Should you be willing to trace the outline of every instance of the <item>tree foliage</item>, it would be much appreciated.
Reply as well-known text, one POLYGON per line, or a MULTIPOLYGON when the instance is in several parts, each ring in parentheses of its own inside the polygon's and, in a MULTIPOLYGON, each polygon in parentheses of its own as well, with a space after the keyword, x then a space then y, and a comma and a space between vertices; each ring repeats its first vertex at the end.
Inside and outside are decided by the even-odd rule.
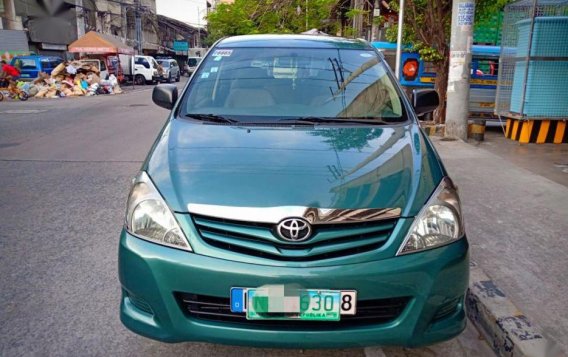
MULTIPOLYGON (((307 13, 308 23, 306 28, 306 0, 236 0, 231 4, 219 4, 214 12, 207 16, 209 35, 207 42, 211 44, 221 37, 226 36, 261 33, 299 33, 312 28, 335 34, 339 25, 331 20, 333 10, 342 0, 309 0, 307 13)), ((409 50, 418 52, 423 60, 434 64, 437 73, 435 87, 441 98, 445 98, 447 85, 450 47, 452 0, 406 0, 403 37, 403 42, 409 46, 409 50)), ((500 10, 512 0, 476 0, 476 19, 481 20, 500 10)), ((435 115, 436 122, 443 122, 445 115, 445 103, 443 99, 435 115)), ((349 20, 357 16, 365 16, 368 12, 358 9, 351 9, 344 14, 349 20)), ((397 35, 397 27, 393 26, 387 29, 387 39, 395 43, 397 35)), ((398 11, 399 0, 390 0, 389 5, 393 10, 398 11)), ((356 35, 350 27, 343 31, 343 36, 356 35)))
MULTIPOLYGON (((447 86, 450 47, 449 46, 451 30, 452 0, 407 0, 404 15, 403 40, 409 51, 418 52, 423 60, 434 64, 437 74, 435 87, 441 98, 445 98, 447 86)), ((513 0, 476 0, 476 21, 485 19, 495 13, 502 10, 504 6, 513 0)), ((435 115, 435 121, 443 122, 445 115, 445 104, 443 100, 435 115)), ((397 26, 392 26, 386 31, 387 39, 392 42, 396 42, 397 36, 397 26)), ((398 12, 398 0, 390 0, 389 5, 398 12)))
POLYGON ((336 25, 329 21, 331 10, 338 0, 309 0, 307 12, 308 25, 306 29, 306 1, 302 0, 236 0, 231 4, 219 4, 215 10, 207 16, 209 36, 206 42, 210 44, 222 37, 227 36, 262 33, 299 33, 313 28, 334 33, 336 25))

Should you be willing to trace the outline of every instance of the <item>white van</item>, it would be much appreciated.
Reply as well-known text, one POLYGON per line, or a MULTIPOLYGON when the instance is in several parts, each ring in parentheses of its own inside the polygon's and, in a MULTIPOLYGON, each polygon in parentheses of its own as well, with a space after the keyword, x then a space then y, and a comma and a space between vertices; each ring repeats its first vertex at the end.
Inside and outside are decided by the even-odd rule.
POLYGON ((140 85, 156 83, 159 79, 158 70, 158 64, 154 58, 150 56, 137 55, 133 56, 125 55, 120 55, 120 61, 125 78, 130 81, 134 80, 135 84, 140 85))

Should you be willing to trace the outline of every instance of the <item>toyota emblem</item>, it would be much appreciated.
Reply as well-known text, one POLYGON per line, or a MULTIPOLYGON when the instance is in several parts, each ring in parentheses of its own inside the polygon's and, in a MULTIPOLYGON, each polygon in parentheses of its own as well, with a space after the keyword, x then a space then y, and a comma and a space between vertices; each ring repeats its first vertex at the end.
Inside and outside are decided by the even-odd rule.
POLYGON ((295 242, 306 240, 310 237, 312 231, 311 226, 308 222, 303 219, 299 218, 289 218, 285 219, 279 223, 276 230, 278 234, 282 239, 295 242))

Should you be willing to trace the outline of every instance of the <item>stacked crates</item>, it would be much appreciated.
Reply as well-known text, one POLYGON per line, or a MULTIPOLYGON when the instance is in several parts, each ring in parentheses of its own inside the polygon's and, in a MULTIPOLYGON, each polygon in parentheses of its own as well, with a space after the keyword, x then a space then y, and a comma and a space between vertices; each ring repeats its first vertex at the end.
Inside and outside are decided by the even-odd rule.
POLYGON ((505 7, 502 26, 501 47, 495 108, 495 113, 507 121, 506 136, 522 143, 565 143, 568 139, 568 59, 568 0, 520 0, 505 7))
POLYGON ((535 17, 531 44, 529 44, 531 25, 531 18, 517 22, 518 28, 517 56, 520 60, 515 63, 510 111, 528 117, 568 117, 568 92, 566 88, 568 81, 568 16, 557 16, 553 17, 535 17), (529 55, 529 62, 521 60, 529 55), (524 98, 524 106, 521 104, 524 98))
POLYGON ((498 14, 493 14, 489 17, 487 19, 483 19, 475 23, 474 28, 474 43, 478 44, 489 45, 500 45, 501 41, 501 26, 503 19, 503 12, 496 13, 498 14))

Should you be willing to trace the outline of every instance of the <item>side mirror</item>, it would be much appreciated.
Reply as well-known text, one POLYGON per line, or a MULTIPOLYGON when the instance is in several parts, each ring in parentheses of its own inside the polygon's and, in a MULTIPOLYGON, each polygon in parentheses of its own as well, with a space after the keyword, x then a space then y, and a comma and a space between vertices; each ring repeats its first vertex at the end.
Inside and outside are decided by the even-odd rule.
POLYGON ((416 115, 420 117, 425 114, 433 112, 439 106, 440 102, 438 94, 435 90, 431 89, 415 89, 412 93, 412 102, 416 115))
POLYGON ((170 84, 159 84, 154 87, 152 95, 152 99, 155 104, 163 108, 168 109, 172 109, 177 100, 178 96, 178 90, 176 85, 170 84))

